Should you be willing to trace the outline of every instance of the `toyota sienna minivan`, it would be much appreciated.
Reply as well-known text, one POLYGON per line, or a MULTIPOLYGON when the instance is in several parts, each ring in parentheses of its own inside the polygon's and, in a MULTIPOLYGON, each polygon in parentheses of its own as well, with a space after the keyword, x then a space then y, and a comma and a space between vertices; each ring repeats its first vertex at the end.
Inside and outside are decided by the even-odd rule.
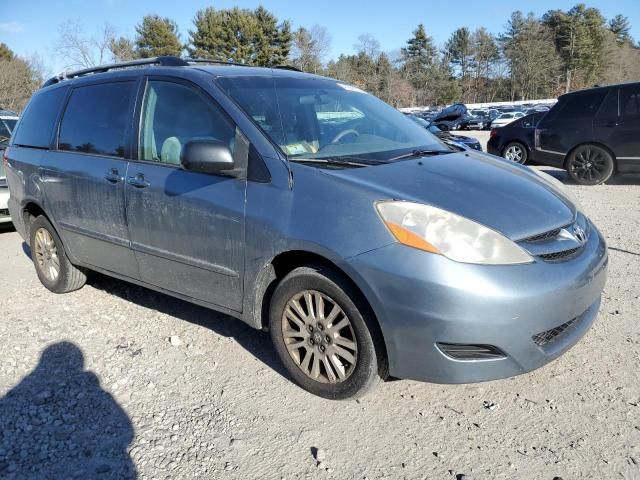
POLYGON ((588 331, 597 314, 606 274, 607 252, 604 237, 557 183, 544 174, 480 152, 449 147, 395 109, 350 84, 283 68, 260 68, 162 57, 84 70, 49 80, 33 97, 20 120, 4 158, 11 195, 10 208, 17 230, 29 245, 38 278, 51 292, 62 293, 82 288, 88 271, 96 271, 223 312, 271 334, 277 353, 294 381, 314 394, 333 399, 353 398, 388 377, 447 383, 476 382, 513 376, 541 367, 569 349, 588 331))

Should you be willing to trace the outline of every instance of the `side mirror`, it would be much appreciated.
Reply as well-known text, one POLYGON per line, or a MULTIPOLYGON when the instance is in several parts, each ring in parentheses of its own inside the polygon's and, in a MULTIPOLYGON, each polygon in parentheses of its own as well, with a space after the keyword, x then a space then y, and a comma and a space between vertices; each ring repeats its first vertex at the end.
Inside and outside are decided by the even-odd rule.
POLYGON ((180 157, 180 161, 183 169, 202 173, 219 174, 226 171, 230 171, 234 169, 234 162, 232 153, 228 146, 223 142, 211 140, 194 140, 188 142, 183 146, 180 157))

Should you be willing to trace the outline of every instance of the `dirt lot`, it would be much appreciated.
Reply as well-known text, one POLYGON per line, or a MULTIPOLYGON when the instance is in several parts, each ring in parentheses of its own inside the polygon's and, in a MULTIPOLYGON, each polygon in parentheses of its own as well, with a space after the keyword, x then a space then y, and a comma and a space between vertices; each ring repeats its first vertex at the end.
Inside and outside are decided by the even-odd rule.
POLYGON ((387 382, 361 401, 331 402, 309 395, 290 382, 273 353, 268 335, 250 329, 238 321, 139 287, 97 275, 81 291, 61 296, 47 292, 39 283, 21 239, 12 229, 0 232, 0 296, 2 355, 0 362, 0 478, 105 478, 177 479, 218 478, 240 479, 263 478, 376 479, 380 478, 479 479, 640 479, 640 178, 627 178, 608 185, 589 188, 569 186, 608 239, 610 251, 610 274, 597 324, 580 343, 557 361, 535 372, 512 379, 472 385, 449 386, 403 381, 387 382))

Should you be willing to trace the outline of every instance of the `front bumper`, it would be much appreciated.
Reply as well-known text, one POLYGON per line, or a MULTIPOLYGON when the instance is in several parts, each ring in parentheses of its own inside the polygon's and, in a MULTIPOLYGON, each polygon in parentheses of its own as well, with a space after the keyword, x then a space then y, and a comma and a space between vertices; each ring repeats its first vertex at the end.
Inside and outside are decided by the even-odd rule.
POLYGON ((500 266, 467 265, 451 261, 442 256, 430 254, 398 244, 394 244, 353 257, 349 261, 380 322, 389 358, 390 374, 395 377, 442 383, 467 383, 497 379, 521 374, 543 366, 568 350, 587 332, 596 317, 605 280, 608 259, 605 241, 594 226, 589 239, 578 256, 566 262, 548 263, 541 261, 526 265, 500 266), (439 343, 493 345, 506 354, 504 358, 485 360, 456 360, 446 355, 435 345, 439 343), (534 336, 565 324, 574 318, 573 326, 543 347, 533 341, 534 336))

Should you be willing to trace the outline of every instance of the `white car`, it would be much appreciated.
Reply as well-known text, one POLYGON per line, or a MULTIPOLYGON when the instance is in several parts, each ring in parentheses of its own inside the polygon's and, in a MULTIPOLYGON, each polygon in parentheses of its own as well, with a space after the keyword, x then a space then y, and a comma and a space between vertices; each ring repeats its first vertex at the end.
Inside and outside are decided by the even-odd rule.
POLYGON ((1 159, 4 150, 8 143, 9 139, 18 119, 18 115, 12 111, 4 110, 0 110, 0 224, 11 222, 11 219, 8 208, 9 192, 6 179, 6 174, 1 159))
POLYGON ((524 116, 523 112, 509 112, 507 113, 503 113, 498 116, 491 124, 491 128, 495 128, 504 126, 524 116))

